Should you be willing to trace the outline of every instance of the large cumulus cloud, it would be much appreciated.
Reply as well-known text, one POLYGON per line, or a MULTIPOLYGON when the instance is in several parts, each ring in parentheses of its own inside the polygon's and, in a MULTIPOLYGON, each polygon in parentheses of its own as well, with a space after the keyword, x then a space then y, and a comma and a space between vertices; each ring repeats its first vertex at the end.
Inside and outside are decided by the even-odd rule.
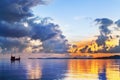
POLYGON ((0 19, 2 20, 6 20, 10 22, 14 21, 18 21, 23 18, 33 16, 33 14, 31 10, 30 9, 30 8, 40 4, 42 5, 47 3, 46 2, 45 0, 1 0, 0 3, 0 19))
POLYGON ((49 21, 52 18, 41 18, 35 17, 31 10, 31 8, 38 5, 42 5, 47 4, 48 0, 1 0, 0 7, 1 8, 0 11, 0 46, 2 50, 7 50, 11 51, 15 48, 17 48, 19 52, 29 48, 34 51, 31 52, 36 52, 36 51, 40 52, 42 48, 44 51, 51 52, 66 52, 69 46, 68 45, 67 41, 63 35, 61 30, 59 29, 59 25, 49 21), (35 45, 35 43, 36 43, 40 45, 35 45), (51 48, 48 48, 48 46, 51 46, 51 48), (34 43, 31 44, 32 40, 34 43), (38 42, 38 43, 36 42, 37 40, 38 42), (42 44, 39 44, 40 42, 42 44))

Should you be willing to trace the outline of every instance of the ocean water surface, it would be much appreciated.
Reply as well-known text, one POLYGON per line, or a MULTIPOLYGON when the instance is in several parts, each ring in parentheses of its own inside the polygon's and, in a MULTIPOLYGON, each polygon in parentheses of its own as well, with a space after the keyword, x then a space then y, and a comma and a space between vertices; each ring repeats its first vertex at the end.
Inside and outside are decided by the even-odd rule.
POLYGON ((90 60, 84 59, 23 59, 20 61, 16 61, 12 62, 8 59, 0 59, 0 80, 120 80, 120 59, 108 59, 104 60, 100 59, 101 60, 95 59, 88 59, 90 60))

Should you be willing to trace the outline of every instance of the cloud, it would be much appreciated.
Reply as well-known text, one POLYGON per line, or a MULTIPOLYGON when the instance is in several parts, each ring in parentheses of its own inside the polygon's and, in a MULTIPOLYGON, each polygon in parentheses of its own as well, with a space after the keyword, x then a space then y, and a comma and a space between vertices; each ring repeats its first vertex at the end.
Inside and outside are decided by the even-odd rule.
POLYGON ((98 18, 96 20, 95 18, 95 23, 96 21, 98 25, 99 23, 99 28, 102 35, 106 35, 111 33, 111 31, 108 27, 113 24, 113 21, 107 18, 100 18, 102 19, 98 18))
POLYGON ((114 23, 119 27, 120 27, 120 20, 118 20, 114 23))
POLYGON ((91 17, 83 16, 76 16, 72 18, 76 21, 79 21, 84 19, 91 20, 92 18, 91 17))
POLYGON ((47 1, 43 0, 1 0, 0 3, 0 9, 1 7, 0 11, 1 15, 0 13, 0 19, 3 20, 10 21, 8 22, 18 21, 24 18, 33 16, 34 15, 30 9, 32 9, 30 8, 40 4, 41 5, 43 5, 47 3, 47 1))
POLYGON ((19 22, 13 23, 12 24, 5 21, 1 21, 0 24, 0 36, 7 37, 19 37, 17 38, 22 37, 24 37, 28 35, 29 35, 30 29, 25 27, 22 23, 23 22, 19 22))
MULTIPOLYGON (((32 39, 33 40, 38 40, 43 41, 41 42, 45 45, 43 45, 44 51, 51 52, 64 52, 64 51, 66 52, 68 47, 69 47, 67 43, 66 45, 67 39, 66 41, 65 36, 62 35, 62 31, 59 29, 59 25, 49 22, 49 19, 47 18, 44 20, 45 19, 39 20, 39 24, 37 21, 36 23, 36 19, 38 22, 38 19, 36 18, 31 18, 33 19, 28 19, 22 22, 17 22, 13 24, 7 22, 1 21, 0 26, 1 24, 0 29, 0 36, 5 38, 9 38, 7 39, 6 44, 8 40, 8 44, 9 43, 9 39, 11 39, 11 37, 14 41, 14 38, 19 38, 17 39, 21 38, 28 37, 32 39), (26 22, 28 27, 24 27, 26 26, 22 23, 26 22), (50 48, 52 49, 47 49, 48 46, 52 47, 50 48), (53 41, 53 43, 50 42, 53 41), (58 49, 55 49, 56 48, 58 49), (45 50, 46 49, 48 50, 45 50)), ((10 45, 14 47, 15 47, 14 45, 10 44, 8 45, 10 45)), ((10 47, 10 46, 6 46, 2 48, 9 47, 10 47)), ((19 46, 21 46, 20 44, 19 46)), ((21 50, 23 50, 22 48, 21 50)), ((34 50, 33 52, 35 52, 34 50)), ((2 44, 2 41, 1 42, 2 44)))
POLYGON ((1 0, 0 5, 0 40, 0 46, 3 51, 7 50, 9 51, 13 51, 11 50, 17 48, 19 52, 23 52, 25 50, 31 50, 31 52, 40 52, 42 48, 44 51, 51 52, 62 52, 67 51, 68 46, 67 41, 63 35, 61 30, 59 29, 59 25, 52 22, 51 23, 52 18, 48 17, 44 18, 35 17, 31 10, 32 7, 39 5, 44 5, 48 3, 48 0, 1 0), (38 41, 38 43, 36 43, 40 45, 33 45, 32 46, 31 41, 35 41, 34 42, 38 41), (48 49, 47 46, 51 46, 51 49, 48 49), (52 41, 53 43, 50 42, 52 41), (56 48, 58 49, 55 49, 56 48))
POLYGON ((99 32, 100 34, 98 35, 96 40, 94 41, 96 42, 92 41, 91 40, 91 44, 86 44, 86 46, 85 46, 81 49, 79 50, 82 52, 89 52, 89 53, 93 52, 97 52, 98 54, 98 52, 102 53, 100 52, 105 53, 103 52, 108 53, 119 53, 120 51, 120 39, 119 35, 120 36, 118 32, 119 32, 120 26, 120 20, 114 21, 108 18, 98 18, 93 21, 95 21, 97 25, 95 26, 99 27, 99 32))
POLYGON ((10 52, 8 51, 13 52, 15 52, 12 50, 16 48, 16 50, 19 50, 17 51, 22 52, 22 50, 23 50, 29 45, 28 42, 25 41, 25 39, 20 38, 22 39, 18 38, 12 38, 0 37, 0 46, 2 50, 2 52, 10 52))
POLYGON ((50 52, 48 51, 55 52, 63 53, 67 52, 67 51, 69 47, 68 41, 66 40, 64 36, 60 34, 59 36, 59 34, 57 35, 53 38, 49 40, 44 41, 43 43, 43 47, 45 51, 46 52, 50 52))
POLYGON ((58 34, 61 34, 61 30, 59 29, 59 25, 49 22, 49 18, 42 18, 44 19, 40 20, 40 23, 37 23, 33 22, 37 19, 35 18, 31 20, 28 20, 28 23, 31 28, 31 33, 30 34, 32 39, 40 39, 42 41, 46 40, 53 37, 58 34))
POLYGON ((94 22, 96 22, 98 26, 100 31, 100 36, 99 34, 97 41, 96 39, 96 44, 97 42, 98 46, 103 45, 105 48, 105 43, 108 38, 109 38, 108 35, 109 33, 110 35, 111 31, 109 28, 113 23, 113 21, 107 18, 98 18, 94 20, 96 21, 94 22))
POLYGON ((81 16, 75 16, 73 19, 77 21, 83 19, 85 17, 81 16))

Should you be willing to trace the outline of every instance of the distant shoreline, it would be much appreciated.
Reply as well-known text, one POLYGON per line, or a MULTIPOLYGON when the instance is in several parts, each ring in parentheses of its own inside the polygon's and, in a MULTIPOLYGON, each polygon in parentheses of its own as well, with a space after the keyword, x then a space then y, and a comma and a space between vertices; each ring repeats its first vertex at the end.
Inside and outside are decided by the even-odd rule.
POLYGON ((27 58, 30 59, 120 59, 120 56, 118 55, 113 55, 115 56, 103 57, 91 58, 83 58, 85 57, 81 58, 77 57, 69 58, 60 58, 54 57, 42 58, 27 58))

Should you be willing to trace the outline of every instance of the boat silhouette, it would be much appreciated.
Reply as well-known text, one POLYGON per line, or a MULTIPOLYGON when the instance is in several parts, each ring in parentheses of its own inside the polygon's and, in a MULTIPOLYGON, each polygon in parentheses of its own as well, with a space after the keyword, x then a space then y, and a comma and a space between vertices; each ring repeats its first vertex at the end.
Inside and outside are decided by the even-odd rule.
POLYGON ((17 59, 16 57, 11 55, 11 61, 20 60, 20 55, 17 59))

